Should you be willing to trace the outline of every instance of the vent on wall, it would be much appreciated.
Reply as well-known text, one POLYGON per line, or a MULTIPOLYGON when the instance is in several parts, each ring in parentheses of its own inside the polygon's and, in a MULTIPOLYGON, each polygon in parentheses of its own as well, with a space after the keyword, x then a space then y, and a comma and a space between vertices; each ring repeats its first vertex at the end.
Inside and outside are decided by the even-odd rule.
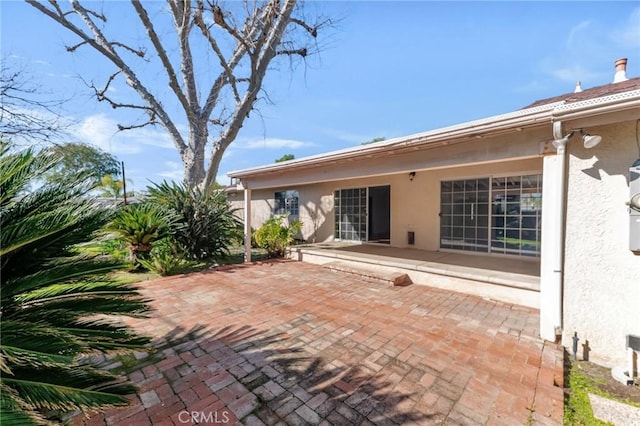
POLYGON ((413 231, 408 231, 407 235, 407 239, 408 245, 415 245, 415 232, 413 231))

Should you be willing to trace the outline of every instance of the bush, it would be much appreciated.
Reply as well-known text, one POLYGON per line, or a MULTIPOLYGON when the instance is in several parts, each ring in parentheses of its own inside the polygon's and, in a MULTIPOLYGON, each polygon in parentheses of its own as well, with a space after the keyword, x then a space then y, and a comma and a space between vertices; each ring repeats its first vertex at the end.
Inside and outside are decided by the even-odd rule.
POLYGON ((148 201, 176 214, 178 220, 172 230, 171 239, 175 253, 183 253, 186 258, 197 259, 204 259, 210 257, 222 257, 228 254, 228 247, 242 235, 241 223, 228 203, 226 195, 223 191, 212 188, 205 189, 188 187, 184 184, 162 182, 148 187, 148 201))
POLYGON ((108 236, 106 238, 99 241, 99 248, 101 255, 108 256, 115 260, 124 261, 128 254, 128 250, 124 241, 119 238, 108 236))
POLYGON ((168 238, 156 242, 149 254, 148 258, 140 258, 139 263, 146 269, 157 273, 162 276, 174 275, 183 271, 194 263, 184 259, 182 255, 175 253, 171 244, 168 238))
POLYGON ((112 220, 105 229, 108 232, 112 232, 118 234, 128 245, 132 262, 136 265, 139 265, 139 258, 146 258, 151 251, 154 242, 166 237, 170 234, 172 226, 177 222, 177 218, 170 212, 166 212, 161 208, 150 203, 136 203, 122 207, 117 211, 112 220))
POLYGON ((270 257, 282 257, 285 253, 286 248, 292 244, 295 240, 296 235, 300 232, 302 226, 302 222, 295 220, 289 220, 288 226, 284 224, 288 215, 276 215, 267 220, 255 233, 255 240, 258 247, 266 249, 270 257))

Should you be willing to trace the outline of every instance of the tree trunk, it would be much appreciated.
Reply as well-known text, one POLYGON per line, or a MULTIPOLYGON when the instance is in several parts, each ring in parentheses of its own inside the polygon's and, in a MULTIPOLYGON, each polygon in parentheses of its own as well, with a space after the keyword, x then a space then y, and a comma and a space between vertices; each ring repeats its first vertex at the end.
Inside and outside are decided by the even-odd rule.
POLYGON ((206 123, 199 128, 195 128, 190 131, 188 148, 184 150, 182 157, 184 168, 184 180, 187 185, 191 187, 199 186, 203 184, 206 176, 205 169, 205 149, 208 137, 206 123))

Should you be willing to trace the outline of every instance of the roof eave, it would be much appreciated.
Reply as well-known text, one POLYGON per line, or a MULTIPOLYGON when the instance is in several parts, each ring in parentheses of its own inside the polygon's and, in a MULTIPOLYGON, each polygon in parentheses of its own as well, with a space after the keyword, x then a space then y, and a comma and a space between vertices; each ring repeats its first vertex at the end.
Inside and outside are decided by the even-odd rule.
POLYGON ((455 139, 488 135, 497 132, 501 132, 510 130, 517 131, 527 127, 551 120, 551 112, 556 103, 508 113, 437 129, 430 131, 392 139, 387 141, 369 144, 292 160, 275 164, 228 172, 228 177, 241 179, 267 173, 271 173, 285 170, 290 170, 333 162, 350 157, 374 155, 410 146, 415 147, 455 139))

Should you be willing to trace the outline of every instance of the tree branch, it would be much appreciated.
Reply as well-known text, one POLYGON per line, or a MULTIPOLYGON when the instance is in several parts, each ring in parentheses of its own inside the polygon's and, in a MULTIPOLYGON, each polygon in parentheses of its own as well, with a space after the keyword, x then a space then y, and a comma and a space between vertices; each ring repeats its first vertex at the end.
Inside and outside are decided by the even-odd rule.
POLYGON ((198 27, 203 35, 208 41, 212 49, 216 54, 219 60, 219 62, 226 75, 226 80, 230 85, 236 102, 240 102, 240 96, 236 84, 236 80, 232 70, 227 63, 226 59, 223 54, 216 41, 211 34, 208 27, 206 25, 202 16, 203 8, 202 1, 197 1, 198 7, 196 10, 194 17, 194 22, 198 27))
POLYGON ((308 55, 308 52, 307 48, 301 48, 299 49, 290 49, 278 50, 276 54, 279 55, 284 55, 291 56, 296 55, 300 56, 304 58, 308 55))
MULTIPOLYGON (((282 39, 284 33, 287 26, 296 3, 296 0, 284 0, 282 8, 274 14, 275 24, 270 26, 270 31, 265 38, 264 47, 257 52, 261 52, 253 75, 241 103, 237 105, 233 115, 227 128, 214 143, 214 147, 207 171, 205 182, 205 187, 212 185, 215 181, 217 171, 224 152, 233 141, 237 135, 241 127, 244 120, 252 109, 255 103, 269 64, 276 55, 276 48, 282 39)), ((280 2, 277 0, 271 0, 267 9, 280 2)), ((267 11, 267 15, 273 12, 267 11)))
POLYGON ((132 4, 137 13, 139 18, 143 25, 160 59, 169 79, 169 85, 177 97, 184 110, 188 113, 189 109, 189 104, 181 89, 176 76, 176 73, 160 40, 149 17, 145 8, 138 1, 132 0, 132 4))
POLYGON ((117 42, 110 42, 111 47, 112 46, 117 46, 125 49, 136 55, 141 58, 145 58, 145 52, 141 49, 135 49, 123 43, 117 42))
POLYGON ((95 12, 89 11, 80 5, 78 0, 70 0, 74 12, 81 18, 93 36, 86 33, 66 17, 73 12, 63 12, 55 0, 49 0, 52 9, 48 8, 37 0, 24 0, 29 4, 75 34, 83 41, 88 44, 110 61, 122 72, 127 82, 140 96, 145 103, 156 112, 159 120, 170 134, 179 152, 184 152, 186 145, 182 136, 161 104, 140 81, 137 76, 115 51, 89 16, 102 16, 95 12))

